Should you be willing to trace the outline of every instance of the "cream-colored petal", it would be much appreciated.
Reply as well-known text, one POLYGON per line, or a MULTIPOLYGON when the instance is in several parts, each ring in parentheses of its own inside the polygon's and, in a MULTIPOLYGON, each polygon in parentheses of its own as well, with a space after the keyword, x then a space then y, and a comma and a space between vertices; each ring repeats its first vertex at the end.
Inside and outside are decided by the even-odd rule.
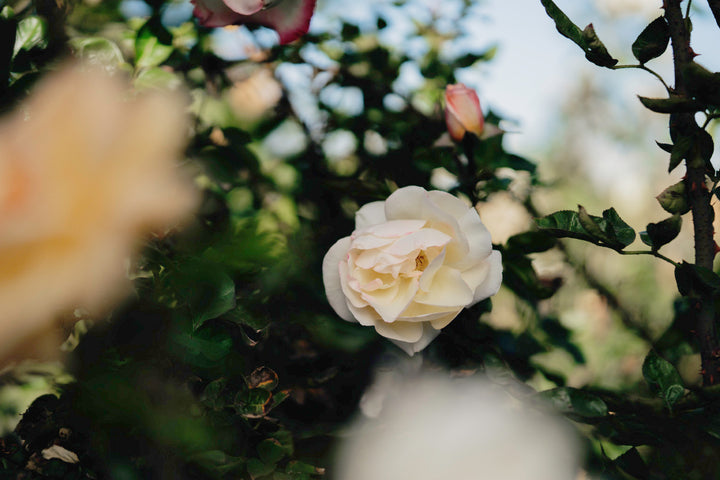
POLYGON ((447 266, 442 266, 435 275, 432 283, 427 291, 420 291, 415 297, 416 302, 430 305, 463 307, 469 304, 473 301, 473 293, 463 279, 460 272, 447 266))
POLYGON ((357 322, 364 326, 373 326, 377 323, 382 321, 380 317, 377 313, 373 308, 369 306, 364 308, 357 308, 351 304, 347 304, 354 318, 357 322))
POLYGON ((502 283, 502 274, 503 270, 501 253, 494 249, 485 261, 489 265, 489 269, 484 280, 478 286, 475 290, 472 304, 474 304, 497 293, 502 283))
POLYGON ((370 234, 355 234, 351 236, 352 240, 351 248, 354 250, 370 250, 383 247, 392 243, 396 239, 385 237, 380 237, 370 234))
POLYGON ((445 257, 445 249, 439 255, 432 260, 423 272, 419 280, 419 287, 422 291, 426 292, 430 289, 435 275, 439 269, 443 266, 445 257))
POLYGON ((416 278, 399 278, 391 288, 385 289, 381 289, 368 293, 363 293, 363 298, 374 308, 384 321, 389 323, 394 322, 401 313, 408 306, 415 296, 418 290, 418 282, 416 278))
POLYGON ((397 240, 393 243, 383 249, 387 253, 398 256, 406 256, 414 252, 432 247, 441 247, 447 244, 451 239, 451 237, 437 230, 430 228, 425 228, 405 236, 397 240))
POLYGON ((391 238, 395 239, 403 237, 419 230, 426 224, 426 220, 420 219, 399 219, 395 220, 391 220, 381 224, 370 226, 356 233, 371 234, 377 237, 386 238, 391 238))
POLYGON ((486 258, 490 253, 492 249, 492 243, 490 233, 481 220, 475 209, 469 209, 463 217, 458 222, 461 230, 466 238, 468 243, 469 249, 466 255, 458 261, 452 265, 461 270, 469 267, 486 258))
POLYGON ((385 208, 386 217, 390 220, 409 219, 423 219, 427 221, 426 226, 441 231, 454 239, 447 245, 447 262, 451 264, 460 260, 467 254, 469 249, 465 235, 463 235, 456 219, 452 214, 443 210, 431 200, 429 193, 425 189, 415 186, 409 186, 397 190, 387 198, 385 208))
POLYGON ((410 356, 411 356, 427 347, 440 333, 440 331, 433 328, 428 323, 424 324, 421 338, 414 342, 405 342, 397 340, 390 340, 395 344, 406 352, 410 356))
POLYGON ((399 189, 392 193, 387 199, 385 203, 385 213, 388 220, 415 219, 424 219, 428 218, 424 214, 424 206, 427 201, 427 192, 424 188, 416 186, 407 186, 399 189))
POLYGON ((361 229, 386 222, 385 212, 384 208, 385 202, 381 201, 369 203, 361 207, 355 214, 355 225, 356 229, 361 229))
POLYGON ((398 322, 388 323, 381 321, 375 323, 376 331, 381 335, 392 340, 397 340, 405 342, 412 343, 419 341, 422 338, 424 329, 422 324, 411 322, 398 322))
POLYGON ((449 314, 457 314, 463 307, 440 307, 412 302, 405 311, 403 311, 397 321, 428 322, 441 318, 449 314))
POLYGON ((356 286, 358 282, 352 278, 349 272, 349 268, 346 261, 339 261, 339 275, 342 292, 345 297, 347 302, 359 308, 367 307, 367 302, 363 300, 360 291, 361 289, 356 286))
POLYGON ((472 208, 462 200, 447 192, 436 190, 427 192, 429 199, 440 209, 452 215, 455 219, 459 220, 472 208))
POLYGON ((322 266, 323 276, 323 281, 327 299, 334 311, 342 318, 348 321, 352 321, 353 316, 348 307, 347 302, 347 298, 343 291, 340 274, 340 263, 345 261, 351 241, 350 237, 346 237, 339 240, 332 246, 324 257, 322 266))
POLYGON ((439 330, 446 327, 450 323, 451 323, 461 310, 457 310, 456 312, 450 313, 438 318, 431 320, 430 324, 434 329, 439 330))

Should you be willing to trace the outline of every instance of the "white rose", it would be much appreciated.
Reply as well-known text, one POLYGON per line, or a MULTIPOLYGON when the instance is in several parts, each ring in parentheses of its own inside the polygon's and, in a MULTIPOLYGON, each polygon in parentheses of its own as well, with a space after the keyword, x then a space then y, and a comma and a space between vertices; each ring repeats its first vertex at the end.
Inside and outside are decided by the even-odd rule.
POLYGON ((458 480, 575 480, 586 477, 580 475, 580 445, 569 422, 517 400, 499 387, 482 378, 451 379, 433 375, 406 378, 399 372, 394 372, 392 387, 385 389, 386 397, 378 409, 377 417, 371 420, 359 418, 351 425, 339 446, 334 478, 341 480, 394 480, 398 479, 429 480, 447 479, 458 480))
POLYGON ((481 221, 476 211, 457 198, 445 192, 428 191, 416 185, 397 189, 385 202, 372 202, 360 208, 356 214, 356 229, 351 236, 341 239, 330 248, 323 261, 323 277, 328 301, 338 315, 348 321, 356 321, 365 326, 371 326, 411 355, 425 348, 462 310, 496 293, 502 281, 501 253, 492 249, 490 234, 481 221))

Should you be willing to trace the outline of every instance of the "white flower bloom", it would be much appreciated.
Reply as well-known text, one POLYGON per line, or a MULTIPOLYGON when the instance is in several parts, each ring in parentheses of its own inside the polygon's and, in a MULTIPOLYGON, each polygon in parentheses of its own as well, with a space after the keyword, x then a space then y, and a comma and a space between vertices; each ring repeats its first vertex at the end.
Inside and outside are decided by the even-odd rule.
POLYGON ((452 379, 431 376, 409 381, 398 381, 383 403, 379 417, 355 424, 346 440, 341 444, 337 460, 336 478, 340 480, 393 480, 402 479, 425 480, 451 479, 456 480, 574 480, 579 478, 579 448, 571 429, 563 420, 521 403, 493 384, 476 378, 452 379))
POLYGON ((343 238, 334 244, 323 259, 323 275, 327 298, 335 311, 343 319, 374 327, 378 333, 393 341, 410 355, 423 349, 464 309, 498 292, 502 278, 501 254, 493 250, 490 235, 475 210, 447 192, 425 190, 415 185, 396 190, 385 202, 374 202, 361 207, 356 214, 356 229, 351 236, 343 238))

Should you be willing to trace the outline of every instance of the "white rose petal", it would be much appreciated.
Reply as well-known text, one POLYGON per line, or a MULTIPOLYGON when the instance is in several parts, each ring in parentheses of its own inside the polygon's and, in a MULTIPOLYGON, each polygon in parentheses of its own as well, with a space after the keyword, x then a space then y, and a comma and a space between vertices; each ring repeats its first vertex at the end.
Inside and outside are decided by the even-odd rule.
POLYGON ((74 452, 70 451, 63 447, 58 445, 54 445, 50 447, 41 451, 42 456, 47 460, 58 459, 66 463, 74 464, 79 462, 79 458, 74 452))
POLYGON ((333 245, 326 255, 323 264, 324 285, 329 303, 341 318, 371 327, 411 355, 425 348, 462 310, 496 293, 502 281, 502 265, 500 252, 492 250, 490 234, 475 210, 447 192, 427 191, 420 187, 411 186, 398 189, 384 202, 372 202, 360 208, 356 214, 356 231, 333 245))

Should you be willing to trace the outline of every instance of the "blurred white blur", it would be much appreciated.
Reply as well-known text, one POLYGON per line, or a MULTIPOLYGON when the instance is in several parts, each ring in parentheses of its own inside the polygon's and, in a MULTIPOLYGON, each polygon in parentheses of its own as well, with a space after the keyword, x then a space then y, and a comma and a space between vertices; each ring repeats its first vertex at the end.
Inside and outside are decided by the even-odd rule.
POLYGON ((569 424, 564 420, 525 404, 511 396, 501 387, 484 378, 470 377, 451 379, 436 374, 408 375, 404 373, 383 372, 375 386, 371 388, 373 398, 365 398, 365 410, 376 418, 359 420, 353 425, 338 454, 335 479, 344 480, 396 480, 400 479, 429 480, 449 479, 456 480, 573 480, 579 478, 579 445, 569 424))

